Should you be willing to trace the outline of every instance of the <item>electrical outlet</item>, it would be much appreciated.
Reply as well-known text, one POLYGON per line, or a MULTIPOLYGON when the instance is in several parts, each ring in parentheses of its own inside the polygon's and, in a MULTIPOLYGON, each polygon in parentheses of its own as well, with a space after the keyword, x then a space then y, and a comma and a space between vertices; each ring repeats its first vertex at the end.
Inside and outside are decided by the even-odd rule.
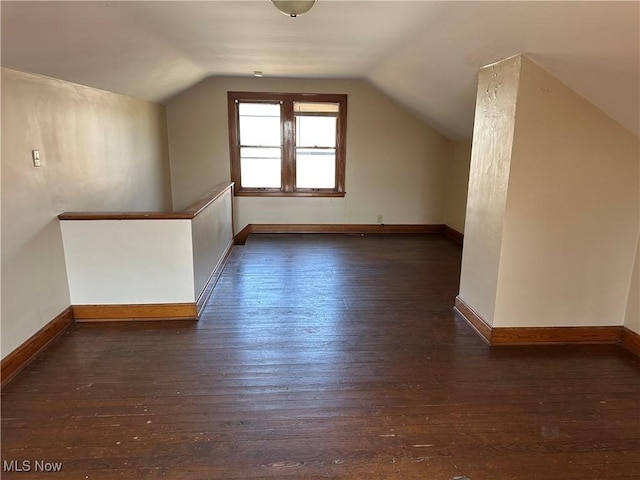
POLYGON ((377 224, 381 224, 385 223, 383 221, 383 215, 379 214, 378 213, 377 220, 377 224))
POLYGON ((32 154, 33 164, 34 167, 40 167, 41 165, 40 154, 39 150, 32 150, 32 154))

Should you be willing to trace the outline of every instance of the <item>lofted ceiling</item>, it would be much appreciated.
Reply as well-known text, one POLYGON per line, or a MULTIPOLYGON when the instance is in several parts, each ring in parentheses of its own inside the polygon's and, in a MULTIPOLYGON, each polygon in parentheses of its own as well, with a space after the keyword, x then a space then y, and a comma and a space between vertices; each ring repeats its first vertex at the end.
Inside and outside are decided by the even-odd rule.
POLYGON ((256 69, 268 77, 314 78, 356 78, 366 80, 452 139, 471 139, 473 125, 477 72, 482 66, 523 52, 636 135, 640 137, 640 2, 580 1, 497 2, 487 1, 371 1, 319 0, 309 13, 293 19, 280 14, 268 0, 252 1, 14 1, 1 1, 1 65, 161 103, 209 76, 251 76, 256 69))

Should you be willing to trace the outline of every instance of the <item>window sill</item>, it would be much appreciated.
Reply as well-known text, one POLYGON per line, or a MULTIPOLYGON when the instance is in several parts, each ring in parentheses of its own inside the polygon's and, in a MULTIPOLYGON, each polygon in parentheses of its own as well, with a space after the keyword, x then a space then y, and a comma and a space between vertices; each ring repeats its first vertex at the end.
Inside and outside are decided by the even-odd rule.
POLYGON ((347 192, 325 191, 301 191, 293 192, 271 191, 240 190, 239 190, 234 190, 234 196, 261 197, 344 197, 347 192))

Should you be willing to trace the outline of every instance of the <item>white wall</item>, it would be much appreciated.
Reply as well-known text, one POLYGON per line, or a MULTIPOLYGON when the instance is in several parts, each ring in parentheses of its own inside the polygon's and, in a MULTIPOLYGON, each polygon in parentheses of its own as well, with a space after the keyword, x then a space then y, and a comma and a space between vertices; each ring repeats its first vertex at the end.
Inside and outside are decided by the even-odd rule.
POLYGON ((233 241, 232 224, 231 191, 230 187, 191 219, 156 218, 113 220, 62 220, 61 225, 71 305, 126 305, 195 303, 204 289, 209 278, 233 241))
POLYGON ((194 281, 195 301, 199 298, 208 280, 233 240, 232 211, 232 189, 229 189, 203 211, 192 220, 192 241, 193 257, 190 261, 194 264, 194 281))
POLYGON ((194 275, 191 220, 155 220, 74 220, 61 222, 71 301, 71 305, 103 305, 185 303, 195 303, 194 275))
POLYGON ((1 348, 3 358, 70 305, 70 300, 58 214, 69 210, 165 210, 171 207, 165 109, 158 105, 49 78, 3 69, 1 94, 2 124, 2 283, 1 348), (31 162, 31 149, 40 149, 43 166, 35 169, 31 162))
POLYGON ((227 91, 307 92, 312 93, 343 93, 348 95, 348 120, 345 198, 278 198, 236 197, 236 232, 249 223, 377 223, 378 215, 383 215, 383 223, 433 224, 444 223, 448 166, 453 143, 395 104, 368 84, 360 81, 296 80, 241 78, 211 78, 180 94, 167 107, 174 207, 182 208, 216 184, 230 179, 227 109, 227 91))
POLYGON ((506 202, 517 95, 520 71, 520 57, 513 57, 480 70, 478 84, 465 225, 465 237, 462 260, 460 288, 460 297, 489 324, 493 324, 498 278, 503 228, 503 220, 506 202))
POLYGON ((445 224, 459 232, 464 234, 465 226, 465 221, 471 157, 472 143, 469 141, 454 141, 452 155, 450 162, 447 184, 447 196, 445 216, 445 224))
POLYGON ((523 55, 518 95, 508 191, 504 221, 494 326, 598 326, 623 325, 637 246, 640 212, 640 195, 638 182, 640 162, 639 139, 529 59, 523 55))

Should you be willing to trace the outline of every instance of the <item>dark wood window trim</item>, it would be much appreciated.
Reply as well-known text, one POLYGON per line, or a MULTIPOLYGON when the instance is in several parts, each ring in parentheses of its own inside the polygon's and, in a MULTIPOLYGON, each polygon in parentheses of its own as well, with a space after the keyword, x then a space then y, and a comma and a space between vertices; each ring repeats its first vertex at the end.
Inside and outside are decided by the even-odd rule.
POLYGON ((234 194, 238 196, 282 196, 315 197, 345 197, 346 130, 347 120, 347 95, 337 94, 302 94, 250 92, 228 92, 228 112, 229 142, 231 166, 231 180, 235 183, 234 194), (282 185, 280 189, 274 188, 243 188, 241 181, 239 135, 238 126, 238 104, 243 101, 273 103, 277 102, 281 104, 281 129, 283 154, 282 159, 282 185), (301 189, 296 187, 295 183, 296 173, 295 150, 295 122, 293 108, 293 102, 326 102, 339 104, 339 113, 337 117, 336 146, 336 176, 335 189, 301 189))

